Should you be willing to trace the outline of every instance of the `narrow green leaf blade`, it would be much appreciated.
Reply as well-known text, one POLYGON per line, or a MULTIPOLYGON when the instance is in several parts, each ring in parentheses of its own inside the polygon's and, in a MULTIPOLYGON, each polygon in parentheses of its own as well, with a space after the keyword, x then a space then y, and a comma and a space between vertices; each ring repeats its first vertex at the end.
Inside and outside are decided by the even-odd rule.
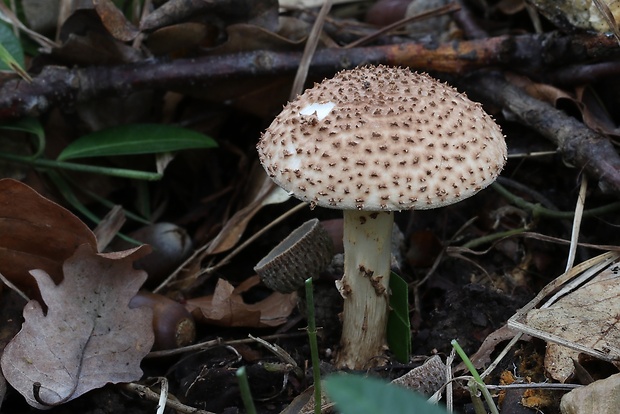
POLYGON ((408 289, 407 283, 396 273, 392 272, 390 278, 390 311, 388 316, 387 331, 387 339, 389 347, 398 361, 402 363, 408 363, 411 351, 411 334, 409 314, 408 289))
POLYGON ((423 396, 407 389, 376 378, 340 374, 328 377, 324 382, 325 387, 328 395, 335 404, 338 412, 344 414, 390 414, 401 413, 424 414, 447 414, 446 410, 439 406, 429 404, 423 396))
POLYGON ((212 138, 198 132, 176 126, 159 124, 127 124, 99 131, 81 137, 67 146, 58 157, 59 161, 78 158, 106 156, 152 154, 176 151, 188 149, 209 148, 216 147, 217 143, 212 138))
POLYGON ((0 125, 0 129, 14 130, 31 133, 39 137, 44 137, 44 131, 42 126, 37 118, 21 118, 15 121, 8 123, 0 125))
POLYGON ((23 78, 31 82, 31 78, 24 69, 25 62, 23 49, 19 40, 13 33, 10 27, 4 23, 0 23, 0 70, 10 70, 16 72, 23 78))
POLYGON ((36 151, 32 158, 37 158, 42 155, 45 149, 45 133, 43 128, 37 118, 26 117, 4 124, 0 124, 0 129, 20 131, 33 134, 37 137, 36 146, 36 151))

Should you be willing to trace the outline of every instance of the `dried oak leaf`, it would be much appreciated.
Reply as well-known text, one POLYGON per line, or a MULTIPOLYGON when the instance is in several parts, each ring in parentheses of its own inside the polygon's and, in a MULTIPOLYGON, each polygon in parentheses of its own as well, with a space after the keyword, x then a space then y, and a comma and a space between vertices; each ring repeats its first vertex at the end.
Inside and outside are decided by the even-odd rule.
POLYGON ((73 254, 79 245, 88 244, 95 248, 97 244, 94 234, 80 219, 59 205, 45 198, 28 186, 18 181, 10 179, 0 179, 0 273, 26 293, 31 298, 39 298, 36 284, 28 272, 32 269, 43 269, 58 284, 62 279, 62 263, 73 254))
POLYGON ((213 295, 187 300, 186 306, 197 321, 220 326, 237 327, 273 327, 281 325, 286 322, 287 318, 296 306, 296 293, 286 294, 275 292, 259 302, 248 304, 243 300, 242 293, 261 282, 257 275, 247 279, 235 288, 228 282, 222 279, 218 280, 213 295))
POLYGON ((47 409, 73 399, 90 390, 110 383, 127 382, 139 379, 143 375, 139 364, 153 344, 152 317, 151 310, 146 308, 129 309, 129 303, 146 278, 145 272, 133 269, 132 262, 147 253, 149 248, 144 246, 121 252, 106 254, 98 254, 88 245, 81 245, 63 265, 64 281, 57 286, 44 270, 32 270, 31 274, 37 282, 43 299, 49 310, 44 315, 41 305, 32 299, 24 309, 23 315, 25 320, 21 330, 6 347, 1 359, 2 370, 8 382, 23 395, 31 406, 41 409, 47 409))

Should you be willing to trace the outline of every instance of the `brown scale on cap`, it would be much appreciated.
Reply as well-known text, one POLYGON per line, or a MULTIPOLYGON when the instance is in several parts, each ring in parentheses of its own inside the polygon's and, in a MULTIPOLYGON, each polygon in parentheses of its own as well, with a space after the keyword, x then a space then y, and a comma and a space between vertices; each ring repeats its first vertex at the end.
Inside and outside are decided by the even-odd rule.
POLYGON ((453 88, 426 75, 412 72, 408 69, 377 66, 344 71, 306 91, 294 101, 286 105, 263 135, 257 147, 261 162, 272 179, 279 185, 300 199, 323 207, 379 211, 435 208, 454 203, 471 196, 494 181, 505 164, 507 151, 503 135, 498 125, 481 107, 453 88))

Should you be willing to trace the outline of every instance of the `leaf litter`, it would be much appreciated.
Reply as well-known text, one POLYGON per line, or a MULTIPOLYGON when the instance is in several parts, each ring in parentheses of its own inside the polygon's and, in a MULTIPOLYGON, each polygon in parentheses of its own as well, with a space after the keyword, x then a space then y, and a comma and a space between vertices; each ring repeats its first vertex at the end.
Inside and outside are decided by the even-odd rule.
POLYGON ((19 181, 4 178, 0 183, 0 271, 9 282, 21 288, 32 298, 23 309, 24 322, 21 329, 5 347, 0 363, 5 378, 34 407, 46 409, 73 399, 92 389, 111 383, 131 381, 141 378, 140 362, 153 345, 152 312, 146 308, 129 309, 129 302, 146 279, 146 272, 133 269, 133 262, 151 251, 147 245, 115 253, 97 253, 97 241, 92 231, 76 216, 19 181))
MULTIPOLYGON (((64 28, 65 39, 62 48, 56 48, 51 56, 61 63, 70 66, 86 65, 91 66, 97 64, 113 65, 114 63, 139 61, 145 59, 149 59, 152 52, 153 46, 149 45, 148 40, 149 34, 145 32, 140 34, 135 40, 141 40, 143 34, 147 37, 146 48, 138 46, 138 42, 134 42, 135 47, 131 47, 127 44, 116 40, 117 39, 132 39, 136 33, 134 28, 130 22, 136 22, 140 20, 137 15, 129 19, 117 19, 114 10, 104 10, 101 5, 113 7, 112 2, 107 0, 95 2, 95 4, 100 6, 95 10, 98 13, 90 13, 91 17, 97 17, 96 27, 102 26, 96 35, 91 29, 87 34, 80 34, 80 30, 72 29, 67 24, 64 28)), ((273 115, 273 111, 280 107, 282 103, 280 97, 286 88, 287 82, 286 76, 282 76, 282 73, 275 70, 273 79, 269 79, 261 78, 258 82, 256 78, 239 78, 233 77, 231 82, 216 82, 217 85, 207 85, 208 87, 200 87, 194 80, 189 88, 175 85, 169 89, 180 91, 184 91, 183 100, 183 104, 178 107, 189 107, 192 105, 187 105, 187 97, 192 96, 207 100, 221 102, 226 102, 227 111, 230 107, 241 108, 262 118, 262 121, 273 115), (229 96, 230 99, 221 98, 221 96, 229 96)), ((195 18, 198 13, 205 11, 199 7, 205 7, 198 1, 189 2, 179 1, 164 2, 164 5, 170 5, 181 6, 182 11, 187 12, 183 15, 168 13, 168 10, 162 6, 156 7, 162 2, 156 2, 155 12, 142 21, 142 29, 149 26, 145 24, 150 21, 152 28, 162 27, 162 30, 169 28, 171 23, 186 24, 188 19, 186 16, 191 16, 192 24, 192 30, 196 30, 193 42, 183 41, 180 37, 181 32, 173 33, 171 37, 175 40, 182 40, 175 44, 182 46, 174 47, 167 51, 173 60, 179 57, 186 55, 189 51, 181 49, 189 46, 190 56, 199 56, 203 53, 222 53, 225 49, 220 47, 218 51, 212 49, 218 49, 216 46, 216 39, 222 39, 226 36, 215 36, 219 33, 214 28, 200 20, 195 18), (188 8, 182 5, 192 3, 196 8, 188 8), (198 48, 204 49, 197 52, 198 48), (205 38, 204 35, 211 33, 205 38), (171 18, 172 15, 172 20, 166 20, 171 18), (212 48, 209 52, 208 48, 212 48)), ((185 272, 190 274, 189 280, 192 274, 199 274, 206 268, 200 268, 209 260, 201 260, 210 258, 217 253, 223 252, 236 246, 240 241, 247 229, 251 229, 253 224, 250 219, 266 204, 258 200, 254 203, 246 203, 232 204, 226 212, 228 219, 224 219, 222 223, 223 230, 217 240, 208 240, 204 243, 211 241, 210 245, 204 245, 204 255, 198 255, 198 260, 195 260, 191 268, 198 269, 196 272, 185 272)), ((250 11, 250 18, 235 16, 234 21, 240 21, 252 30, 247 30, 237 27, 233 24, 227 24, 231 20, 224 20, 217 27, 224 27, 228 35, 229 47, 245 46, 249 44, 259 46, 259 49, 264 50, 267 57, 270 57, 269 52, 277 50, 287 51, 296 49, 297 41, 303 37, 296 37, 289 42, 280 40, 275 36, 282 34, 279 32, 275 32, 272 26, 265 24, 259 24, 257 17, 260 17, 260 9, 255 11, 253 7, 250 11), (259 31, 265 32, 264 36, 258 36, 259 31), (256 36, 250 36, 250 34, 256 34, 256 36)), ((544 189, 545 194, 552 197, 554 202, 560 202, 557 204, 564 207, 565 196, 571 192, 571 184, 562 186, 558 176, 571 177, 575 171, 566 171, 566 166, 558 164, 553 164, 561 173, 548 174, 548 169, 542 167, 528 158, 518 163, 523 164, 524 168, 512 170, 510 176, 524 182, 533 189, 538 188, 544 189), (551 184, 545 181, 543 185, 538 181, 539 177, 546 177, 552 175, 557 181, 551 184), (552 190, 552 194, 545 193, 552 190)), ((95 96, 93 100, 97 105, 92 107, 96 108, 98 113, 109 115, 112 121, 106 120, 106 122, 118 122, 123 123, 134 118, 129 115, 135 115, 145 109, 156 109, 149 106, 150 100, 146 99, 142 99, 139 104, 133 103, 123 94, 113 100, 107 101, 99 99, 95 96)), ((556 94, 554 101, 562 101, 565 105, 567 100, 572 100, 582 114, 585 123, 589 125, 594 129, 601 130, 607 134, 614 132, 614 117, 605 113, 604 107, 596 113, 598 119, 594 119, 595 123, 590 122, 592 118, 585 109, 589 109, 592 114, 593 104, 585 98, 577 91, 564 95, 559 90, 555 92, 551 91, 551 95, 556 94)), ((468 273, 467 268, 450 269, 449 264, 449 259, 441 262, 442 267, 436 274, 437 277, 429 282, 427 286, 441 292, 447 291, 446 285, 455 283, 463 275, 468 273), (449 279, 445 277, 446 271, 446 267, 450 270, 453 270, 449 279)), ((62 265, 65 260, 73 254, 75 246, 72 248, 68 247, 64 256, 53 257, 51 265, 41 261, 41 266, 33 266, 44 269, 58 284, 62 279, 62 265)), ((557 274, 549 272, 544 267, 549 265, 543 260, 554 261, 561 260, 561 255, 554 255, 552 251, 548 256, 541 254, 539 261, 533 261, 523 266, 523 274, 527 276, 532 272, 542 275, 557 274)), ((491 282, 497 282, 499 279, 498 275, 506 277, 505 268, 511 266, 512 259, 500 256, 502 266, 494 270, 490 264, 490 260, 485 262, 485 267, 491 267, 487 275, 488 278, 496 278, 491 282)), ((496 331, 496 335, 490 339, 484 357, 480 360, 483 365, 490 360, 490 356, 495 345, 503 342, 510 337, 510 333, 505 332, 501 334, 496 331)), ((16 267, 15 273, 17 278, 31 278, 28 272, 33 267, 28 267, 27 255, 30 251, 28 249, 12 249, 20 254, 25 265, 21 267, 16 267)), ((221 290, 226 294, 220 295, 222 300, 219 303, 223 306, 227 306, 232 307, 235 300, 242 301, 243 297, 231 291, 232 285, 228 286, 222 284, 226 289, 221 290)), ((436 226, 427 226, 432 229, 433 233, 438 235, 447 230, 441 223, 448 223, 455 220, 455 215, 451 215, 450 219, 440 220, 447 217, 441 212, 433 216, 436 226), (438 229, 439 225, 443 228, 438 229)), ((515 237, 511 241, 515 241, 515 252, 520 254, 522 249, 529 254, 533 251, 546 253, 539 247, 533 247, 533 245, 522 241, 523 239, 515 237)), ((422 298, 422 305, 431 303, 431 299, 437 301, 432 303, 434 307, 438 312, 450 307, 443 304, 441 300, 437 299, 437 294, 432 297, 428 296, 422 298)), ((226 144, 233 146, 237 145, 241 148, 252 148, 253 146, 241 141, 242 134, 236 135, 227 130, 225 135, 237 137, 238 141, 234 142, 231 140, 226 144)), ((485 204, 485 208, 474 212, 468 211, 466 207, 459 207, 459 215, 480 215, 482 219, 489 208, 485 204)), ((39 241, 38 235, 42 240, 44 235, 35 231, 31 233, 30 241, 35 245, 34 254, 36 257, 37 249, 43 249, 38 245, 39 241)), ((86 16, 78 11, 73 14, 74 22, 81 23, 93 23, 86 20, 86 16)), ((509 3, 519 6, 514 8, 514 13, 518 13, 524 14, 523 7, 523 2, 500 2, 499 5, 505 5, 509 3)), ((273 2, 266 2, 269 16, 277 16, 277 5, 273 2)), ((77 106, 83 122, 87 123, 85 113, 85 102, 80 102, 77 106)), ((490 329, 483 317, 479 317, 476 321, 484 329, 480 329, 481 332, 486 332, 490 329)), ((205 108, 201 101, 198 106, 200 113, 213 113, 213 107, 209 107, 205 108)), ((424 348, 427 343, 423 341, 423 335, 419 335, 421 352, 428 352, 430 348, 424 348)), ((184 182, 179 187, 186 189, 191 186, 185 181, 190 179, 190 173, 184 176, 184 182)), ((553 71, 546 66, 541 68, 535 65, 533 65, 534 71, 543 73, 548 70, 553 71)), ((538 230, 546 224, 544 219, 531 224, 538 230)), ((483 226, 479 226, 474 230, 486 233, 491 230, 483 226)), ((133 82, 128 78, 126 83, 129 94, 132 90, 133 82)), ((157 83, 157 87, 163 89, 169 86, 165 81, 157 83)), ((422 320, 428 315, 416 313, 411 316, 422 320)), ((219 11, 209 10, 207 14, 211 14, 217 18, 221 14, 219 11)), ((537 291, 537 287, 534 283, 526 287, 533 291, 537 291)), ((474 316, 481 316, 484 312, 476 308, 477 313, 474 312, 474 316)), ((472 336, 471 333, 461 331, 463 336, 468 338, 472 336)), ((252 133, 243 134, 253 140, 256 135, 252 133)), ((405 272, 411 271, 415 280, 416 269, 406 269, 405 272)), ((463 308, 457 309, 453 307, 450 313, 458 313, 463 308)), ((504 17, 493 13, 491 10, 487 10, 491 15, 504 19, 504 17)), ((81 128, 83 133, 84 125, 77 122, 76 129, 81 128)), ((218 65, 215 64, 210 67, 215 73, 218 69, 218 65)), ((217 222, 219 217, 209 218, 208 222, 217 222)), ((475 281, 476 272, 472 271, 470 280, 475 281)), ((189 117, 181 115, 181 121, 187 122, 189 117)), ((326 338, 323 344, 326 348, 331 345, 326 338)), ((76 139, 72 136, 70 128, 67 128, 67 136, 76 139)), ((198 384, 204 377, 199 376, 194 378, 198 384)), ((602 95, 602 102, 609 101, 609 97, 602 95)), ((521 60, 529 60, 532 56, 524 55, 521 60)), ((428 322, 422 321, 420 326, 424 329, 428 322)), ((230 315, 225 315, 223 319, 234 320, 230 315)), ((576 60, 573 62, 576 67, 582 62, 576 60)), ((241 182, 236 175, 230 179, 241 182)), ((84 26, 92 29, 93 24, 84 24, 84 26)), ((346 41, 338 40, 337 44, 346 44, 346 41)), ((616 244, 616 239, 613 238, 608 242, 616 244)), ((435 65, 430 64, 429 70, 435 69, 435 65)), ((0 260, 0 267, 7 262, 3 260, 0 260)), ((42 217, 46 217, 46 212, 41 210, 42 217)), ((591 174, 592 178, 597 178, 599 174, 591 174)), ((222 277, 227 278, 231 274, 225 275, 222 271, 222 277)), ((512 135, 510 130, 506 130, 506 135, 512 135)), ((0 237, 5 234, 0 227, 0 237)), ((432 329, 438 330, 437 325, 433 324, 432 329)), ((527 74, 530 71, 522 67, 523 71, 527 74)), ((183 293, 187 292, 191 295, 193 292, 188 289, 183 293)), ((45 70, 41 78, 46 79, 45 70)), ((553 313, 549 313, 547 317, 554 317, 553 313)), ((503 110, 502 115, 508 113, 508 110, 503 110)), ((504 303, 497 307, 506 308, 504 303)), ((334 32, 332 28, 330 35, 334 37, 334 32)), ((333 19, 337 23, 341 23, 341 20, 333 19)), ((601 232, 596 232, 597 240, 601 232)), ((22 209, 23 205, 17 205, 17 208, 22 209)), ((214 226, 215 231, 222 227, 214 226)), ((498 252, 498 249, 493 249, 494 254, 498 252)), ((205 269, 214 269, 213 265, 205 269)), ((40 394, 40 398, 43 388, 39 388, 40 394)), ((282 53, 282 57, 287 58, 286 54, 282 53)), ((422 212, 417 214, 417 216, 423 216, 422 212)), ((244 6, 239 9, 248 10, 244 6)), ((528 282, 532 283, 532 279, 528 278, 528 282)), ((197 177, 200 173, 194 171, 197 177)), ((588 234, 592 236, 593 229, 588 234)), ((460 284, 457 288, 463 290, 460 284)), ((224 17, 231 18, 224 13, 224 17)), ((422 293, 429 293, 426 289, 422 293)), ((204 175, 201 175, 201 179, 204 180, 204 175)), ((179 109, 178 114, 183 115, 179 109)), ((243 124, 243 122, 235 122, 238 124, 243 124)), ((210 172, 216 171, 214 167, 210 172)), ((434 61, 440 62, 441 58, 434 61)), ((246 357, 245 362, 250 362, 246 357)), ((296 19, 300 23, 302 19, 296 19)), ((339 30, 343 33, 347 30, 339 30)), ((239 67, 246 63, 240 63, 239 67)), ((100 71, 106 74, 108 71, 100 71)), ((41 387, 46 386, 42 382, 41 387)), ((554 83, 549 80, 548 84, 554 83)), ((583 165, 579 164, 576 166, 580 167, 583 165)), ((523 47, 518 50, 525 50, 523 47)), ((444 330, 440 325, 439 329, 444 330)), ((152 41, 154 36, 150 36, 152 41)), ((390 41, 392 39, 388 38, 386 40, 390 41)), ((539 80, 535 76, 533 79, 539 80)), ((576 82, 576 84, 581 84, 581 82, 576 82)), ((176 113, 176 107, 174 111, 170 111, 176 113)), ((536 246, 541 246, 541 242, 536 246)), ((0 268, 1 272, 5 268, 0 268)), ((512 280, 508 280, 508 285, 512 280)), ((488 307, 488 302, 484 304, 488 307)), ((526 199, 530 200, 529 195, 526 199)), ((548 2, 550 5, 554 2, 548 2)), ((499 26, 505 26, 501 23, 499 26)), ((485 199, 483 200, 488 200, 492 197, 485 199)), ((228 270, 223 267, 222 270, 228 270)), ((307 355, 301 355, 305 358, 307 355)), ((285 315, 282 319, 286 319, 285 315)), ((511 21, 515 23, 518 21, 511 21)), ((529 134, 522 134, 522 136, 529 134)), ((0 197, 2 193, 0 190, 0 197)), ((207 78, 211 73, 210 71, 207 78)))
POLYGON ((616 254, 612 263, 604 263, 607 266, 586 283, 562 297, 548 307, 530 309, 524 315, 521 311, 510 321, 510 325, 527 333, 549 341, 545 359, 545 369, 555 379, 563 383, 572 378, 575 372, 575 363, 582 352, 618 365, 620 358, 620 332, 618 325, 620 286, 618 282, 620 267, 616 254))
POLYGON ((87 244, 95 248, 97 244, 94 234, 78 217, 52 201, 40 195, 30 187, 18 181, 10 179, 0 179, 0 273, 27 294, 31 299, 39 296, 37 287, 28 271, 32 269, 42 269, 57 283, 62 280, 62 263, 72 255, 78 246, 87 244))
POLYGON ((233 327, 274 327, 284 324, 291 313, 296 307, 297 299, 297 293, 285 294, 274 292, 261 301, 254 303, 245 303, 242 294, 260 283, 259 276, 254 276, 247 279, 235 288, 232 284, 223 279, 218 279, 213 295, 186 300, 186 305, 196 319, 208 324, 233 327))
POLYGON ((35 278, 48 309, 46 315, 38 301, 31 300, 24 309, 24 323, 21 330, 4 350, 1 361, 2 370, 7 380, 34 408, 45 409, 72 400, 88 391, 110 383, 135 381, 141 378, 140 360, 150 351, 154 339, 151 322, 152 316, 151 309, 143 308, 130 309, 128 304, 146 278, 145 272, 132 269, 133 261, 148 252, 148 247, 142 246, 131 250, 109 254, 98 254, 88 245, 83 245, 63 264, 64 280, 57 286, 45 271, 38 269, 29 272, 35 278))

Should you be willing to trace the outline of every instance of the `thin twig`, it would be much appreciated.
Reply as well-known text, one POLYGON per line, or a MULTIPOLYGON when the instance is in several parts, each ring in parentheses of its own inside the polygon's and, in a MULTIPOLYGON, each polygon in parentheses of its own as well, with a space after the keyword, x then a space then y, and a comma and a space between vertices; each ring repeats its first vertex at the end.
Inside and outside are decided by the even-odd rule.
MULTIPOLYGON (((128 383, 126 384, 121 384, 120 387, 139 396, 155 403, 159 403, 160 399, 160 394, 156 393, 146 386, 135 383, 128 383)), ((215 414, 215 413, 185 405, 175 400, 168 398, 166 401, 165 406, 182 414, 215 414)))
MULTIPOLYGON (((156 358, 173 356, 195 351, 201 351, 220 346, 241 344, 256 343, 255 339, 248 338, 225 341, 219 338, 217 339, 203 342, 191 345, 185 347, 168 350, 151 352, 144 358, 156 358)), ((296 333, 279 334, 262 336, 261 338, 265 340, 274 340, 283 338, 306 337, 306 332, 294 332, 296 333)))
POLYGON ((573 265, 575 260, 578 244, 579 233, 584 210, 586 194, 588 186, 587 185, 587 179, 585 175, 582 175, 580 189, 575 209, 572 229, 569 250, 565 272, 569 270, 573 265))
POLYGON ((221 267, 229 263, 231 259, 247 247, 266 232, 292 215, 309 205, 307 203, 303 202, 292 208, 262 228, 238 246, 231 252, 216 264, 202 270, 198 276, 212 273, 221 267))
POLYGON ((325 0, 322 6, 306 42, 304 50, 294 81, 289 98, 291 101, 303 91, 303 86, 306 80, 312 58, 314 56, 326 17, 331 9, 333 0, 325 0))
POLYGON ((456 3, 449 3, 449 4, 429 10, 423 12, 416 15, 410 16, 383 27, 379 30, 369 35, 363 37, 355 41, 350 43, 344 47, 345 49, 357 47, 369 42, 384 34, 410 23, 421 21, 429 18, 436 17, 455 12, 460 10, 460 6, 456 3))

